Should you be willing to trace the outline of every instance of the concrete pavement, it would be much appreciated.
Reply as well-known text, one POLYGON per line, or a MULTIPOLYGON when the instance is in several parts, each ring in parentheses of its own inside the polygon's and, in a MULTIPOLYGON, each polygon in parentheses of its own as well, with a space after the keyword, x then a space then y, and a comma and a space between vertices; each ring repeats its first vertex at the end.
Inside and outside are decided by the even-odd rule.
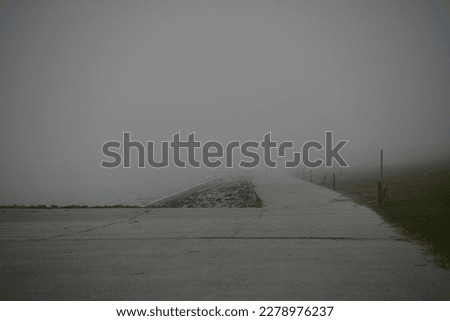
POLYGON ((374 212, 351 201, 337 193, 283 174, 275 173, 271 175, 259 175, 254 178, 256 189, 264 204, 264 208, 234 209, 105 209, 0 210, 0 298, 16 300, 430 300, 450 300, 450 272, 435 265, 432 258, 419 246, 406 240, 374 212))

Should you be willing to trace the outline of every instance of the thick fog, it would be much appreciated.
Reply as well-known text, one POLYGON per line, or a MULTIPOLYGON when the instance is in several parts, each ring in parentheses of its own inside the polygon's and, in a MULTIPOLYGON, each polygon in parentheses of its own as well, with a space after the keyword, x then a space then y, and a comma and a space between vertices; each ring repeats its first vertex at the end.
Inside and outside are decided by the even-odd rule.
POLYGON ((335 138, 350 140, 341 153, 350 165, 377 163, 380 147, 385 150, 386 160, 407 161, 439 157, 450 151, 450 7, 446 1, 349 0, 345 1, 248 1, 244 0, 226 1, 199 0, 177 1, 3 1, 0 6, 0 204, 97 204, 138 203, 185 185, 214 170, 169 167, 164 169, 146 168, 101 168, 103 142, 122 139, 122 131, 131 132, 133 140, 162 142, 179 131, 183 139, 193 131, 200 141, 262 140, 264 134, 271 131, 274 139, 295 141, 297 148, 310 139, 323 140, 325 131, 334 131, 335 138))

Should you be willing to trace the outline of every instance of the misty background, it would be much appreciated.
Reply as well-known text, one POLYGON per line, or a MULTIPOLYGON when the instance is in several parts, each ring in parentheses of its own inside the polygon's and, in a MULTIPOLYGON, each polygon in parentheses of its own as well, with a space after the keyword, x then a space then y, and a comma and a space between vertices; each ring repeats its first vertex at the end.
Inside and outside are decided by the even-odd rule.
POLYGON ((122 131, 130 131, 134 140, 168 140, 178 131, 184 139, 192 131, 202 141, 261 140, 269 130, 275 140, 294 140, 298 149, 308 140, 323 140, 325 131, 333 130, 336 138, 350 140, 341 153, 351 166, 378 163, 380 147, 385 150, 386 162, 419 161, 447 156, 450 150, 450 6, 448 1, 431 0, 423 1, 362 0, 330 1, 249 1, 245 0, 227 1, 197 0, 181 1, 10 1, 0 0, 0 204, 96 204, 137 203, 168 192, 214 170, 205 169, 101 168, 101 145, 108 140, 122 140, 122 131))

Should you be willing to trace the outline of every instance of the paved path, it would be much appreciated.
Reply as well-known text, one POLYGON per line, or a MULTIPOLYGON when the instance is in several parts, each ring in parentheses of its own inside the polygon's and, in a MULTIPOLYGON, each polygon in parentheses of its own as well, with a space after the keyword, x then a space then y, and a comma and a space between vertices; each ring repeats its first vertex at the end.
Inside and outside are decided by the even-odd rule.
POLYGON ((431 258, 418 246, 407 241, 369 209, 359 206, 337 193, 282 174, 255 177, 256 190, 264 202, 264 208, 242 209, 90 209, 68 210, 0 210, 0 299, 27 300, 288 300, 395 300, 450 299, 450 272, 437 267, 431 258))

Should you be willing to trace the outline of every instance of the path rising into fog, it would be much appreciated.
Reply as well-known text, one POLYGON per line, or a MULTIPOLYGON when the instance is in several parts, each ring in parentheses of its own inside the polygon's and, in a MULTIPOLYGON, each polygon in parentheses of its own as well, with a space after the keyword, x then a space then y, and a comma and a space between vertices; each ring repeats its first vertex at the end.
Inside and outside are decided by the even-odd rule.
POLYGON ((417 245, 407 241, 370 209, 358 205, 339 194, 304 181, 280 174, 255 176, 256 189, 264 204, 263 208, 239 209, 111 209, 43 210, 0 210, 0 299, 39 300, 262 300, 385 300, 450 299, 450 272, 435 266, 432 258, 417 245))

